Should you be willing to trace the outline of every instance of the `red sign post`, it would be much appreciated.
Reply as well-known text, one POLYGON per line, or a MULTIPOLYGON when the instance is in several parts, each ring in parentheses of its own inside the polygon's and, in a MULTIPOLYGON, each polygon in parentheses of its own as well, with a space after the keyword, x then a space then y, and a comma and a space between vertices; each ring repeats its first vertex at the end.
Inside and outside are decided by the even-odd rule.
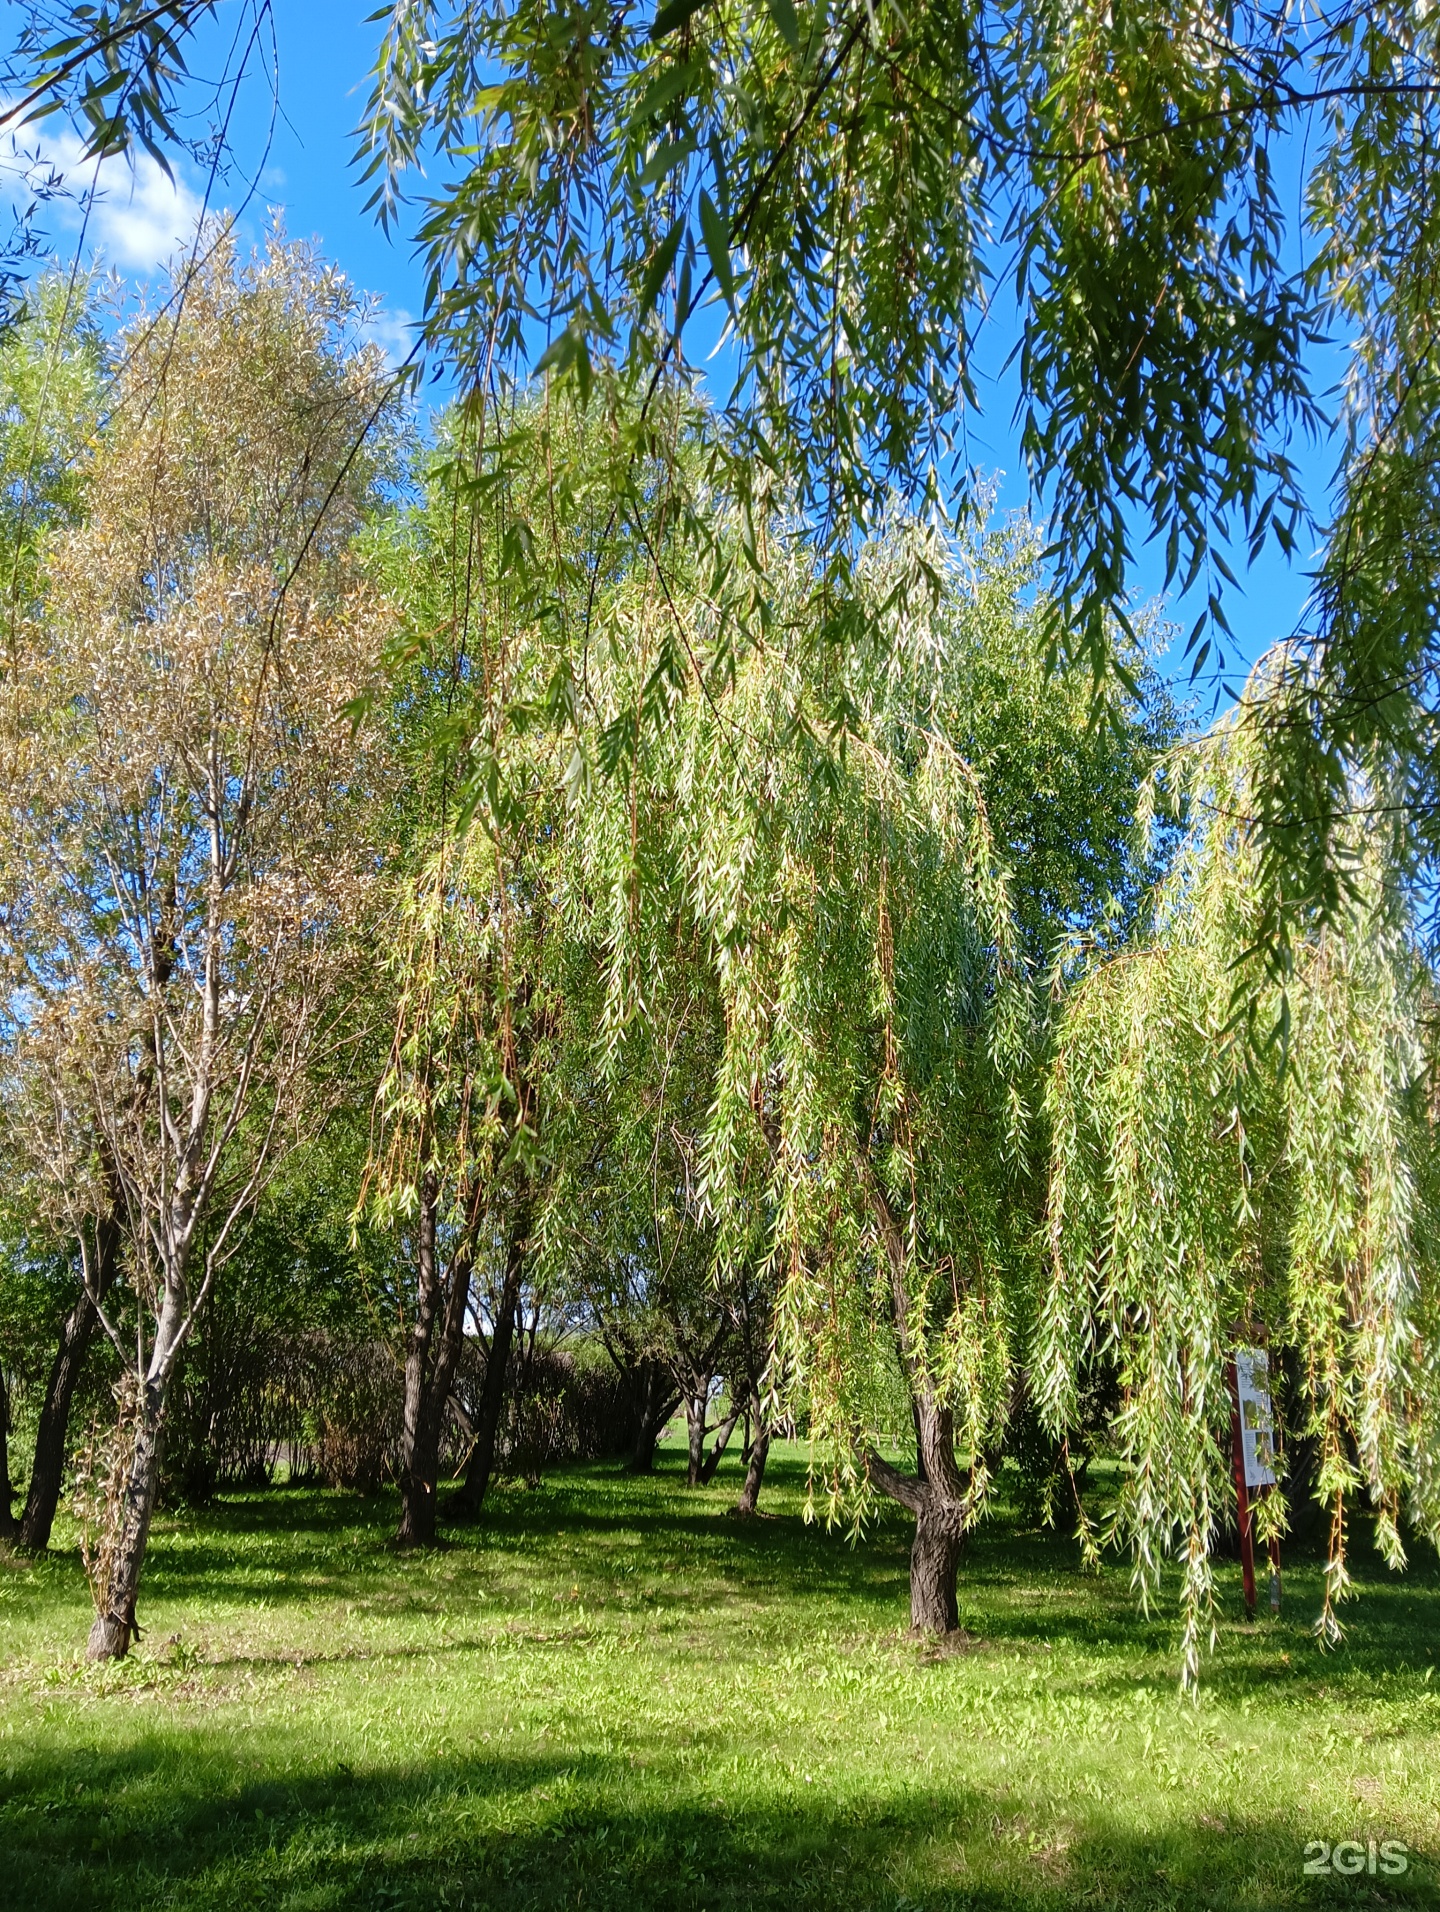
MULTIPOLYGON (((1269 1389, 1268 1357, 1263 1350, 1241 1348, 1228 1365, 1232 1407, 1232 1459, 1236 1492, 1246 1618, 1254 1619, 1256 1604, 1253 1498, 1271 1490, 1275 1484, 1275 1425, 1269 1389)), ((1280 1606, 1280 1568, 1278 1539, 1272 1536, 1269 1545, 1271 1609, 1278 1613, 1280 1606)))

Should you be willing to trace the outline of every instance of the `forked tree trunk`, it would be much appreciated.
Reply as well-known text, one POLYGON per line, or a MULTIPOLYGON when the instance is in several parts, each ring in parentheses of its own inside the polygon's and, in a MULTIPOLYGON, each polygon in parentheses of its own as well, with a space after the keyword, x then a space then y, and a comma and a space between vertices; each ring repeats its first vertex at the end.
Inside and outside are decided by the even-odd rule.
POLYGON ((941 1424, 925 1443, 926 1481, 901 1473, 873 1452, 866 1456, 871 1483, 914 1513, 916 1524, 910 1564, 910 1609, 912 1630, 950 1634, 959 1628, 957 1580, 967 1529, 965 1489, 950 1450, 948 1470, 935 1450, 950 1440, 949 1414, 930 1408, 921 1418, 941 1424))
POLYGON ((747 1471, 735 1512, 741 1517, 750 1517, 756 1513, 766 1465, 770 1440, 770 1430, 758 1397, 753 1397, 751 1409, 753 1433, 747 1458, 747 1471))
MULTIPOLYGON (((100 1318, 90 1295, 82 1290, 65 1321, 48 1378, 38 1426, 34 1461, 17 1537, 20 1548, 41 1553, 48 1545, 63 1483, 73 1395, 100 1318)), ((112 1212, 96 1225, 95 1289, 102 1304, 113 1284, 118 1267, 122 1232, 117 1215, 112 1212)))
POLYGON ((465 1231, 452 1256, 448 1282, 440 1272, 436 1239, 438 1192, 433 1178, 427 1176, 421 1194, 416 1315, 407 1356, 402 1436, 401 1517, 396 1539, 399 1546, 432 1546, 436 1540, 439 1451, 445 1416, 463 1341, 478 1213, 478 1194, 473 1195, 466 1216, 465 1231))
POLYGON ((905 1475, 872 1451, 865 1456, 871 1483, 914 1513, 916 1522, 910 1569, 911 1623, 914 1630, 947 1634, 958 1629, 957 1573, 969 1522, 969 1493, 954 1456, 952 1412, 937 1402, 924 1351, 910 1345, 911 1300, 907 1277, 905 1238, 873 1173, 866 1172, 871 1207, 878 1223, 888 1265, 895 1332, 902 1365, 910 1386, 916 1437, 916 1476, 905 1475))
POLYGON ((644 1381, 642 1390, 640 1416, 628 1469, 631 1473, 642 1474, 653 1471, 658 1438, 680 1401, 669 1379, 659 1364, 646 1356, 643 1365, 644 1381))
POLYGON ((136 1621, 136 1604, 160 1474, 165 1396, 164 1384, 147 1384, 142 1393, 140 1415, 116 1529, 107 1539, 103 1584, 94 1590, 98 1610, 87 1643, 87 1660, 122 1659, 140 1633, 136 1621))
POLYGON ((530 1205, 527 1197, 517 1204, 507 1239, 505 1276, 487 1358, 478 1411, 473 1426, 473 1442, 462 1486, 448 1509, 457 1520, 475 1520, 481 1513, 494 1468, 495 1452, 530 1234, 530 1205))
POLYGON ((716 1430, 716 1437, 710 1453, 703 1458, 698 1479, 698 1485, 708 1485, 713 1478, 735 1427, 740 1419, 741 1410, 738 1405, 733 1407, 726 1419, 716 1430))

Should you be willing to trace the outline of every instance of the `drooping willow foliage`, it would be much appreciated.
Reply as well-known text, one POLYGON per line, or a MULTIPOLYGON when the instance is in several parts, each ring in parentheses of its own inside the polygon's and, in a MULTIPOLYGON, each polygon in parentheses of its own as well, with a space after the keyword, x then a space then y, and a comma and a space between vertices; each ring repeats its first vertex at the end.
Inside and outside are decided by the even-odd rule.
MULTIPOLYGON (((634 758, 575 811, 574 918, 607 961, 605 1037, 614 1070, 668 999, 680 947, 709 969, 723 1027, 703 1136, 698 1196, 712 1231, 717 1271, 759 1256, 775 1293, 773 1380, 786 1405, 805 1417, 824 1476, 826 1512, 863 1511, 870 1489, 866 1450, 910 1428, 912 1399, 942 1404, 970 1470, 967 1519, 979 1513, 989 1483, 982 1456, 1003 1427, 1036 1271, 1028 1153, 1045 942, 1094 891, 1119 889, 1127 867, 1124 809, 1147 745, 1133 710, 1096 733, 1082 691, 1068 697, 1025 659, 1029 551, 926 549, 941 589, 923 616, 890 584, 916 564, 917 531, 898 530, 865 561, 883 640, 834 654, 819 675, 813 646, 776 641, 733 656, 726 680, 675 700, 665 725, 637 732, 634 758), (1016 884, 1007 863, 1024 836, 1034 882, 1016 884), (849 712, 843 740, 825 728, 838 703, 849 712)), ((640 586, 610 602, 605 643, 590 656, 591 679, 621 712, 645 680, 657 607, 640 586)), ((797 567, 783 589, 797 627, 808 616, 807 578, 797 567)))
MULTIPOLYGON (((1285 998, 1259 975, 1255 928, 1266 906, 1252 796, 1266 740, 1250 705, 1188 754, 1192 825, 1142 936, 1087 975, 1066 1002, 1047 1091, 1053 1150, 1049 1192, 1049 1278, 1037 1326, 1034 1384, 1056 1430, 1072 1419, 1084 1360, 1115 1364, 1123 1398, 1116 1425, 1127 1464, 1112 1529, 1133 1554, 1135 1586, 1148 1601, 1168 1558, 1179 1559, 1185 1627, 1184 1677, 1193 1682, 1206 1633, 1214 1641, 1213 1541, 1234 1504, 1226 1359, 1239 1344, 1268 1347, 1274 1374, 1288 1378, 1290 1443, 1313 1454, 1315 1496, 1329 1512, 1330 1542, 1320 1634, 1338 1639, 1337 1605, 1347 1592, 1346 1521, 1358 1498, 1373 1510, 1379 1547, 1392 1566, 1403 1565, 1402 1522, 1433 1540, 1440 1531, 1436 1355, 1437 1301, 1432 981, 1412 936, 1403 894, 1387 884, 1383 845, 1354 825, 1352 906, 1301 941, 1285 998), (1284 1028, 1284 1056, 1260 1054, 1252 1030, 1284 1028), (1235 1012, 1248 997, 1254 1022, 1235 1012)), ((1285 1482, 1258 1505, 1262 1535, 1286 1523, 1285 1482)))
POLYGON ((1071 927, 1132 911, 1140 875, 1131 844, 1137 787, 1174 720, 1155 684, 1093 724, 1089 689, 1047 676, 1034 641, 1036 553, 1027 533, 950 543, 903 522, 867 549, 861 571, 877 633, 873 645, 819 646, 824 588, 778 521, 766 533, 775 617, 737 642, 707 585, 669 543, 663 481, 652 520, 609 546, 605 432, 593 440, 540 399, 513 422, 537 448, 530 493, 442 467, 395 578, 410 606, 421 675, 407 713, 453 768, 424 908, 408 907, 400 968, 418 1006, 431 963, 545 1036, 523 1068, 498 1037, 483 1041, 498 1150, 473 1194, 515 1208, 519 1188, 500 1136, 524 1109, 524 1221, 537 1276, 585 1288, 649 1299, 674 1280, 771 1298, 771 1404, 797 1413, 811 1432, 828 1515, 862 1515, 877 1478, 875 1450, 925 1427, 951 1458, 950 1532, 979 1516, 1030 1328, 1040 1273, 1034 1121, 1052 949, 1071 927), (605 543, 611 561, 599 587, 585 554, 605 543), (469 815, 461 849, 448 834, 469 815))

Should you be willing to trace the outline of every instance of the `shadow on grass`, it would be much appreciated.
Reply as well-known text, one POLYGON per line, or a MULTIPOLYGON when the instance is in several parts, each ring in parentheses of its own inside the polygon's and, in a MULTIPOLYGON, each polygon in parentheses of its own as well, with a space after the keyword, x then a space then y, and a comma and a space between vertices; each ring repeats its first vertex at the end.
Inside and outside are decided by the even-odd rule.
MULTIPOLYGON (((921 1732, 914 1765, 884 1766, 848 1747, 845 1776, 812 1788, 781 1749, 695 1753, 709 1720, 684 1720, 683 1672, 661 1657, 637 1729, 656 1734, 634 1752, 507 1751, 461 1729, 431 1756, 416 1751, 451 1691, 455 1656, 487 1648, 462 1638, 384 1638, 348 1651, 338 1631, 306 1663, 365 1658, 381 1664, 372 1690, 394 1711, 384 1663, 435 1662, 402 1756, 383 1764, 384 1743, 351 1773, 303 1722, 304 1695, 274 1690, 262 1705, 237 1681, 226 1712, 183 1719, 135 1711, 127 1695, 56 1694, 67 1710, 0 1751, 0 1907, 20 1910, 358 1912, 388 1907, 468 1907, 473 1912, 741 1912, 751 1907, 820 1912, 1050 1912, 1061 1907, 1224 1908, 1229 1912, 1308 1906, 1437 1906, 1433 1871, 1420 1863, 1404 1876, 1305 1877, 1302 1848, 1311 1837, 1390 1837, 1383 1824, 1309 1824, 1301 1783, 1295 1805, 1224 1826, 1183 1789, 1145 1806, 1067 1788, 1085 1769, 1058 1729, 1039 1799, 994 1771, 941 1785, 925 1770, 921 1732), (131 1743, 87 1750, 74 1737, 93 1735, 131 1743)), ((170 1518, 157 1531, 145 1596, 159 1604, 228 1600, 296 1611, 344 1591, 389 1616, 443 1604, 452 1629, 518 1630, 533 1643, 584 1649, 584 1631, 558 1594, 660 1596, 747 1614, 803 1638, 824 1623, 845 1640, 893 1639, 904 1610, 909 1522, 888 1511, 857 1549, 799 1520, 800 1462, 784 1457, 771 1521, 741 1524, 724 1517, 731 1487, 690 1495, 671 1470, 639 1482, 591 1468, 555 1475, 539 1493, 508 1487, 478 1529, 453 1529, 448 1553, 407 1557, 390 1551, 395 1502, 299 1490, 231 1497, 203 1513, 170 1518), (541 1606, 467 1601, 488 1579, 540 1589, 541 1606)), ((1041 1680, 1052 1696, 1071 1683, 1098 1702, 1146 1683, 1173 1696, 1174 1617, 1137 1618, 1121 1566, 1097 1582, 1071 1571, 1069 1543, 1016 1530, 1003 1514, 975 1538, 962 1574, 962 1608, 1004 1684, 1006 1653, 1045 1669, 1044 1645, 1066 1641, 1101 1651, 1041 1680)), ((1303 1626, 1319 1599, 1318 1559, 1296 1549, 1286 1619, 1228 1633, 1205 1685, 1222 1702, 1264 1692, 1298 1734, 1328 1731, 1348 1695, 1415 1694, 1440 1646, 1440 1588, 1432 1559, 1393 1579, 1361 1545, 1348 1649, 1322 1659, 1303 1626)), ((579 1717, 592 1745, 625 1739, 620 1684, 587 1712, 575 1696, 548 1697, 538 1737, 579 1717)), ((973 1713, 932 1711, 927 1667, 900 1702, 942 1733, 973 1731, 973 1713)), ((31 1573, 32 1599, 85 1600, 82 1580, 63 1560, 31 1573)), ((290 1655, 267 1647, 208 1666, 283 1669, 290 1655)), ((494 1676, 523 1693, 530 1668, 500 1665, 494 1676)), ((733 1634, 718 1626, 714 1638, 743 1672, 733 1634)), ((742 1646, 758 1665, 774 1656, 770 1639, 742 1646)))
MULTIPOLYGON (((391 1616, 463 1606, 469 1594, 531 1582, 551 1601, 550 1582, 562 1577, 586 1606, 635 1604, 675 1596, 706 1610, 761 1609, 783 1624, 820 1600, 844 1611, 846 1627, 889 1633, 906 1618, 910 1517, 885 1505, 858 1545, 801 1520, 804 1460, 783 1452, 771 1465, 771 1518, 747 1523, 727 1518, 735 1481, 689 1491, 677 1458, 644 1478, 597 1466, 556 1470, 537 1492, 509 1484, 493 1496, 481 1524, 447 1528, 445 1551, 398 1556, 390 1545, 398 1506, 393 1495, 360 1496, 300 1488, 228 1496, 203 1511, 173 1514, 156 1527, 141 1603, 219 1602, 299 1611, 343 1591, 391 1616)), ((1206 1685, 1219 1693, 1295 1681, 1378 1682, 1440 1661, 1440 1577, 1432 1550, 1422 1547, 1405 1576, 1391 1575, 1360 1532, 1351 1549, 1359 1596, 1345 1611, 1349 1636, 1341 1654, 1320 1656, 1309 1627, 1321 1601, 1321 1554, 1312 1544, 1287 1548, 1285 1618, 1241 1628, 1238 1563, 1219 1562, 1225 1650, 1206 1667, 1206 1685)), ((1113 1561, 1099 1580, 1081 1572, 1075 1543, 1053 1533, 1020 1531, 1002 1501, 996 1516, 976 1531, 962 1565, 960 1593, 964 1622, 990 1646, 1037 1650, 1062 1643, 1122 1655, 1171 1656, 1177 1635, 1173 1608, 1163 1600, 1147 1621, 1137 1612, 1123 1562, 1113 1561)), ((69 1579, 79 1586, 78 1558, 53 1555, 28 1571, 37 1602, 69 1579)), ((1117 1668, 1114 1685, 1133 1677, 1117 1668)))
MULTIPOLYGON (((753 1907, 856 1912, 984 1907, 1040 1912, 1062 1907, 1219 1908, 1247 1912, 1316 1905, 1432 1907, 1438 1903, 1433 1870, 1418 1854, 1404 1876, 1305 1877, 1302 1850, 1315 1829, 1286 1817, 1226 1825, 1178 1810, 1167 1826, 1140 1838, 1102 1808, 1085 1821, 1025 1816, 1008 1793, 914 1785, 832 1799, 787 1782, 739 1785, 730 1799, 655 1788, 619 1757, 533 1758, 474 1756, 356 1775, 341 1767, 255 1783, 213 1761, 199 1774, 174 1745, 151 1741, 124 1753, 36 1760, 7 1792, 0 1905, 37 1912, 60 1908, 275 1908, 275 1912, 360 1912, 361 1908, 446 1906, 484 1912, 586 1908, 591 1912, 737 1912, 753 1907)), ((1330 1836, 1369 1836, 1360 1823, 1330 1836)))

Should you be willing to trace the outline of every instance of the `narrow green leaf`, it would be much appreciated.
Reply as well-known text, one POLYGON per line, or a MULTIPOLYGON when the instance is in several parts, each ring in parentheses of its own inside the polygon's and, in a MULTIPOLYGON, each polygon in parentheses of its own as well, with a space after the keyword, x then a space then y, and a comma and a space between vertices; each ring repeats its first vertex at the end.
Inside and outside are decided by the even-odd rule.
POLYGON ((676 221, 668 235, 661 243, 647 268, 640 292, 639 307, 642 316, 648 314, 654 307, 661 288, 672 267, 682 237, 686 228, 686 220, 682 218, 676 221))
POLYGON ((659 9, 650 30, 650 40, 659 41, 683 24, 710 2, 710 0, 669 0, 668 4, 659 9))
POLYGON ((693 86, 702 70, 699 63, 691 61, 675 64, 662 73, 648 85, 631 119, 631 126, 643 125, 662 111, 677 96, 693 86))
POLYGON ((661 180, 669 171, 686 160, 695 150, 693 141, 685 138, 662 143, 639 176, 638 184, 643 188, 647 188, 661 180))
POLYGON ((768 0, 769 8, 773 20, 783 39, 792 50, 798 50, 800 39, 798 18, 792 0, 768 0))
POLYGON ((733 309, 735 284, 730 255, 728 230, 707 192, 702 191, 700 198, 700 222, 707 253, 717 282, 727 302, 733 309))
POLYGON ((536 363, 535 370, 539 374, 552 369, 559 375, 563 375, 574 361, 583 343, 583 334, 577 326, 573 324, 565 329, 550 345, 536 363))

